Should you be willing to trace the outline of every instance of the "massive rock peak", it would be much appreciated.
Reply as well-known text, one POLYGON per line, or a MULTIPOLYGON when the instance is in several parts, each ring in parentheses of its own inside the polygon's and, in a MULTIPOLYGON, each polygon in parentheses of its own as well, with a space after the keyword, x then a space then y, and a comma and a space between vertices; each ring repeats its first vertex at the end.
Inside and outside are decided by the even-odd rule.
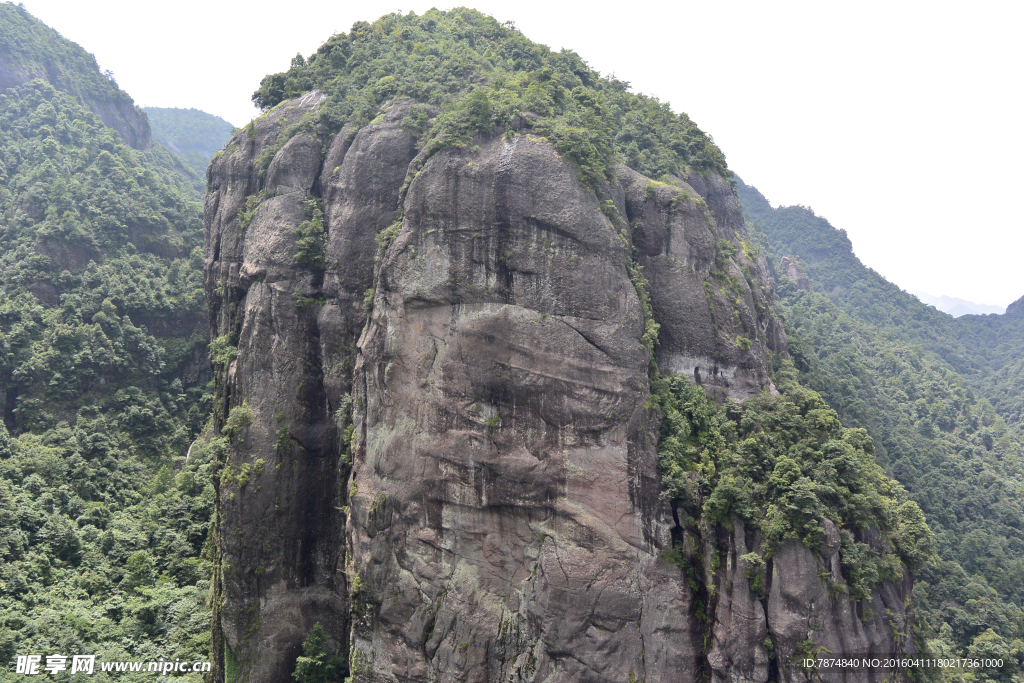
POLYGON ((661 326, 652 357, 661 371, 688 375, 722 401, 770 392, 771 357, 785 354, 785 337, 772 306, 767 265, 749 242, 731 185, 715 173, 653 181, 622 165, 613 182, 592 190, 550 144, 526 128, 506 135, 477 135, 472 146, 439 150, 427 160, 402 124, 408 103, 391 103, 374 122, 321 140, 298 124, 321 103, 314 95, 280 105, 235 136, 208 172, 206 271, 214 336, 238 349, 218 366, 218 410, 234 441, 220 466, 218 543, 221 556, 215 655, 237 680, 286 682, 312 624, 321 623, 359 681, 696 681, 708 676, 723 681, 799 680, 790 660, 807 638, 838 651, 889 652, 895 647, 886 609, 902 620, 908 585, 887 584, 874 593, 874 614, 859 613, 824 588, 822 571, 841 585, 837 556, 815 554, 794 540, 780 549, 767 569, 769 590, 760 599, 749 587, 741 559, 763 542, 739 521, 700 538, 685 534, 661 490, 657 459, 660 412, 649 403, 650 322, 661 326), (773 660, 764 648, 768 628, 774 635, 773 660))

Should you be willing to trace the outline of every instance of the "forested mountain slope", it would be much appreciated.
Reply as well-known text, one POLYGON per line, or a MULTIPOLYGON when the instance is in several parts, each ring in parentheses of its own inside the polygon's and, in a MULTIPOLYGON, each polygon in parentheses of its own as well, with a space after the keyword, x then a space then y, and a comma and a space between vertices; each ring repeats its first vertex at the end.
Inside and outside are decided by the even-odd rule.
POLYGON ((845 232, 834 228, 823 218, 800 206, 787 206, 774 209, 757 190, 739 181, 736 187, 746 214, 761 227, 779 256, 796 256, 816 291, 825 294, 839 307, 854 317, 917 345, 945 361, 949 367, 959 373, 978 396, 988 399, 1011 427, 1024 437, 1024 392, 1013 387, 1024 386, 1024 298, 1016 302, 1002 315, 971 315, 955 318, 923 303, 862 264, 855 254, 845 232))
POLYGON ((233 126, 221 118, 196 109, 144 107, 143 110, 149 118, 153 139, 166 147, 177 155, 199 176, 205 179, 206 169, 211 159, 226 143, 233 133, 233 126))
POLYGON ((6 2, 0 5, 0 93, 16 86, 38 78, 48 81, 56 88, 71 96, 100 117, 104 124, 116 130, 127 145, 140 150, 147 149, 151 146, 150 128, 145 116, 135 105, 132 98, 118 88, 111 74, 100 73, 95 57, 73 42, 64 39, 55 31, 30 15, 22 6, 6 2))
POLYGON ((749 219, 761 230, 774 259, 790 257, 776 272, 777 300, 790 340, 789 349, 803 382, 821 393, 847 423, 865 427, 874 439, 876 457, 921 505, 936 536, 937 561, 921 572, 915 588, 915 605, 931 631, 936 651, 968 653, 998 644, 1007 652, 1022 651, 1024 632, 1024 456, 1019 428, 1019 408, 1024 378, 1019 373, 1024 336, 1020 332, 1020 302, 1002 316, 966 316, 957 320, 922 303, 861 264, 845 234, 802 206, 773 209, 754 188, 738 182, 739 195, 749 219))
POLYGON ((201 266, 201 213, 198 196, 175 158, 162 148, 149 146, 145 116, 138 115, 134 150, 88 106, 113 102, 131 124, 132 100, 103 77, 86 53, 11 4, 0 5, 0 60, 8 71, 36 80, 7 85, 0 99, 0 570, 0 659, 10 663, 15 654, 97 654, 102 659, 205 658, 208 647, 208 564, 200 559, 214 502, 201 446, 185 461, 186 453, 202 428, 209 406, 206 319, 201 266))
POLYGON ((1024 296, 1008 307, 1004 315, 972 315, 956 318, 956 333, 974 352, 974 364, 977 371, 969 376, 969 381, 978 394, 987 398, 997 411, 1018 434, 1024 435, 1024 353, 1024 296))

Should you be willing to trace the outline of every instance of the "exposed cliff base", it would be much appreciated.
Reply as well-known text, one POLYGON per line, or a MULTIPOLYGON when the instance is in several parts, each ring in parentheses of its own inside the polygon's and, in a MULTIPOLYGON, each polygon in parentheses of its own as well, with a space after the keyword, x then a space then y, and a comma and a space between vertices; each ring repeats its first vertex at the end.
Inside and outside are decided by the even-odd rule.
MULTIPOLYGON (((279 106, 235 136, 211 167, 207 203, 206 273, 214 332, 228 351, 219 358, 219 408, 236 445, 221 466, 218 535, 222 575, 217 631, 224 639, 223 665, 230 680, 286 682, 312 624, 321 622, 337 650, 348 651, 353 681, 555 681, 804 680, 792 661, 810 646, 846 653, 892 654, 905 646, 909 580, 883 584, 857 604, 846 597, 834 525, 818 554, 792 539, 773 552, 758 594, 749 586, 742 557, 761 550, 762 539, 737 519, 724 527, 684 522, 663 494, 658 464, 660 412, 650 395, 651 350, 662 372, 685 374, 723 401, 771 392, 771 359, 785 353, 785 337, 773 312, 765 264, 747 242, 741 214, 729 183, 714 173, 655 182, 623 166, 614 181, 594 189, 582 183, 576 169, 528 127, 425 156, 403 124, 409 104, 390 102, 373 123, 320 140, 295 126, 324 99, 316 92, 279 106)), ((857 673, 828 680, 882 680, 883 674, 857 673)))

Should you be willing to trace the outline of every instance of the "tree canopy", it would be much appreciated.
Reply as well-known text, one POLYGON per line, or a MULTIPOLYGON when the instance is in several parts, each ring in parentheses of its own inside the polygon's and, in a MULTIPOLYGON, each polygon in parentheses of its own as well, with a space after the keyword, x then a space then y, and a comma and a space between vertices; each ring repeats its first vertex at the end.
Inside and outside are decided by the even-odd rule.
POLYGON ((332 134, 347 123, 359 126, 372 120, 386 102, 402 98, 441 108, 441 114, 429 126, 422 111, 413 110, 406 125, 425 137, 423 146, 429 150, 470 143, 473 133, 509 130, 525 116, 536 133, 549 139, 564 156, 577 164, 582 178, 593 185, 609 178, 613 162, 618 159, 654 179, 670 173, 684 178, 688 173, 714 171, 729 177, 723 153, 685 114, 676 113, 653 97, 628 92, 628 83, 600 76, 572 51, 555 52, 526 38, 510 24, 503 24, 475 10, 460 8, 445 12, 432 9, 423 15, 390 13, 371 23, 357 22, 348 33, 333 36, 308 58, 296 54, 288 71, 265 76, 252 100, 264 110, 318 88, 330 97, 318 115, 317 125, 332 134))

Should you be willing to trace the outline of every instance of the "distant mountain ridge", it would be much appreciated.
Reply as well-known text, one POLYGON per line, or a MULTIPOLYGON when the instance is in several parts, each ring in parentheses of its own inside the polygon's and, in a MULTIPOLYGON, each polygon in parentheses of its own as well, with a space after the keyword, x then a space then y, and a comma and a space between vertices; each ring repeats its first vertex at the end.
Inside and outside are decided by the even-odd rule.
POLYGON ((963 299, 944 295, 938 296, 919 291, 910 292, 918 297, 921 301, 955 317, 960 317, 966 315, 981 315, 992 314, 1001 315, 1006 311, 1004 307, 977 303, 963 299))
POLYGON ((1003 315, 966 314, 954 317, 902 290, 859 260, 845 231, 834 227, 824 218, 801 206, 773 207, 757 189, 737 179, 737 192, 748 218, 758 225, 779 257, 788 256, 797 258, 808 276, 812 289, 828 296, 833 303, 848 314, 889 333, 905 342, 919 344, 926 351, 934 354, 959 373, 978 395, 986 398, 1019 434, 1024 435, 1024 379, 1024 296, 1009 306, 1003 315))
POLYGON ((149 118, 153 139, 166 147, 176 154, 193 170, 201 176, 205 178, 206 167, 215 154, 225 145, 233 133, 234 127, 224 119, 197 109, 144 107, 143 110, 149 118))
POLYGON ((1009 318, 1024 318, 1024 297, 1021 298, 1010 304, 1005 311, 1005 315, 1009 318))

